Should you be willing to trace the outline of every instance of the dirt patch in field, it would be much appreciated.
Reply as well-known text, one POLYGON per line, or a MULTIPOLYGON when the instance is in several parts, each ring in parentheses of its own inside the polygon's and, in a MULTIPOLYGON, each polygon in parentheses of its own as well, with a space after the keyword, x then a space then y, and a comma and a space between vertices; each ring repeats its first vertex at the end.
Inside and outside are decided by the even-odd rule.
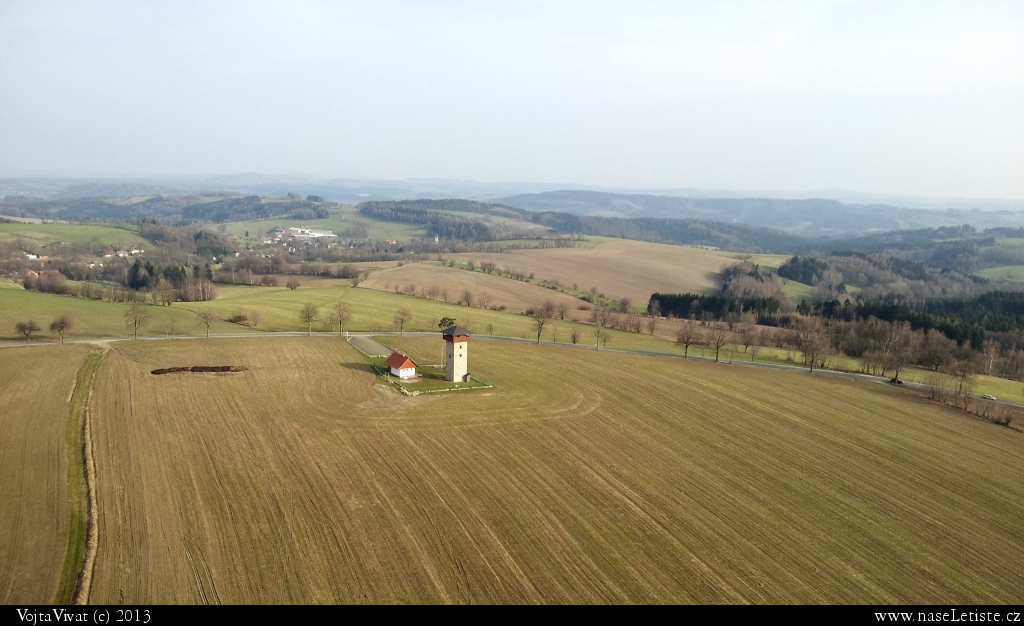
POLYGON ((371 399, 359 404, 358 408, 362 410, 375 413, 388 414, 402 413, 423 403, 438 398, 414 398, 402 395, 382 384, 374 384, 372 388, 373 395, 371 399))
POLYGON ((196 373, 214 373, 237 372, 249 371, 247 366, 227 365, 225 366, 200 366, 180 367, 164 368, 152 370, 151 374, 158 375, 187 372, 196 373))

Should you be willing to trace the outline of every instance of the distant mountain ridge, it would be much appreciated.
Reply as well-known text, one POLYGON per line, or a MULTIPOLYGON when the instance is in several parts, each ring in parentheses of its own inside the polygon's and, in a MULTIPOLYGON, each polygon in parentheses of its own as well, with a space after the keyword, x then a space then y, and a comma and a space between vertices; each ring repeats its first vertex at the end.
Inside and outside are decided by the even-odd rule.
POLYGON ((0 200, 31 196, 46 199, 90 199, 152 195, 169 196, 211 192, 223 192, 281 198, 291 192, 322 197, 334 202, 395 201, 419 199, 459 199, 493 202, 531 211, 565 212, 583 216, 692 219, 749 224, 781 230, 794 235, 837 238, 898 230, 969 225, 978 229, 1024 226, 1024 200, 978 199, 947 199, 870 194, 833 189, 821 191, 821 198, 797 193, 685 189, 623 190, 568 184, 499 182, 493 183, 439 179, 413 179, 397 180, 268 175, 245 172, 213 177, 64 178, 22 178, 0 179, 0 200))
POLYGON ((652 218, 697 219, 749 224, 776 229, 792 234, 813 237, 841 237, 851 234, 963 225, 968 224, 976 228, 1011 227, 1024 226, 1024 212, 1004 211, 910 209, 878 204, 867 205, 847 204, 832 199, 727 198, 694 198, 638 194, 623 194, 593 191, 555 191, 502 197, 493 201, 512 207, 534 211, 568 212, 576 215, 629 218, 647 217, 652 218))

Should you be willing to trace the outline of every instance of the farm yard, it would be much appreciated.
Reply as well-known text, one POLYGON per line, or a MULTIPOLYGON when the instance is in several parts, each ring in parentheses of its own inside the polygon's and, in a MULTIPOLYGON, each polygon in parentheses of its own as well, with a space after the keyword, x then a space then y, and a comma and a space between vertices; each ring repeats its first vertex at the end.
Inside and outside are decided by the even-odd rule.
MULTIPOLYGON (((133 342, 113 343, 100 367, 90 407, 97 469, 99 545, 89 602, 100 603, 552 602, 1020 603, 1024 579, 1024 470, 1019 463, 1024 444, 1021 435, 882 385, 687 361, 474 340, 469 367, 496 388, 472 393, 407 398, 377 383, 361 354, 336 337, 133 342), (151 375, 156 368, 230 364, 249 368, 233 373, 151 375)), ((389 344, 427 362, 437 353, 437 339, 388 337, 389 344)))

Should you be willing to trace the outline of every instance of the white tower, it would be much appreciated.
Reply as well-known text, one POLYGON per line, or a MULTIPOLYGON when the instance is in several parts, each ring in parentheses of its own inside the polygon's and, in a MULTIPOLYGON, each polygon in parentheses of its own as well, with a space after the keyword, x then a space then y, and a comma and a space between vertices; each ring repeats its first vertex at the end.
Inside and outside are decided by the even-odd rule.
POLYGON ((446 380, 454 382, 465 382, 469 380, 468 363, 468 342, 471 336, 470 332, 466 329, 455 325, 441 332, 445 342, 444 365, 446 373, 446 380))

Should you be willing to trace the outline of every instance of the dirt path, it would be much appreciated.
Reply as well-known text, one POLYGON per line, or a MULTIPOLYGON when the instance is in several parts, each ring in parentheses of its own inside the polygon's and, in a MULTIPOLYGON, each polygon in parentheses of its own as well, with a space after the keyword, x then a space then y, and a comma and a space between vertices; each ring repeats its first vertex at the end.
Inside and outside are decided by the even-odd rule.
POLYGON ((355 347, 364 354, 371 357, 383 356, 387 356, 391 354, 392 350, 388 348, 374 339, 368 336, 352 336, 349 343, 355 347))
MULTIPOLYGON (((78 574, 74 600, 75 606, 88 604, 90 595, 92 578, 98 547, 98 518, 96 486, 96 470, 93 446, 91 416, 91 401, 94 388, 95 370, 90 380, 83 415, 83 430, 82 459, 84 470, 83 475, 85 484, 87 513, 86 524, 86 544, 82 567, 78 574)), ((106 347, 99 360, 106 354, 106 347)))

